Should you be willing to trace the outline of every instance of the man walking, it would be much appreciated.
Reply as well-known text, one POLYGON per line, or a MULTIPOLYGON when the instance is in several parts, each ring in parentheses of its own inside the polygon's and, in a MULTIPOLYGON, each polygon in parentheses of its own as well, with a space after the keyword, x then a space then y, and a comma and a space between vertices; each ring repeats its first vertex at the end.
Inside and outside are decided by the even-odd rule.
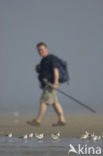
POLYGON ((52 126, 62 126, 66 124, 66 123, 62 107, 61 106, 58 101, 57 92, 56 88, 57 90, 59 83, 59 69, 58 69, 56 56, 49 54, 48 53, 48 49, 46 44, 42 42, 41 42, 37 44, 37 49, 39 54, 42 58, 40 64, 36 66, 36 71, 38 74, 39 82, 40 80, 41 87, 43 90, 43 92, 40 101, 40 108, 39 113, 36 118, 31 121, 27 121, 28 124, 34 126, 40 126, 40 123, 43 116, 47 108, 47 105, 52 105, 54 109, 57 114, 58 118, 58 122, 53 124, 52 126), (44 82, 44 78, 45 79, 53 85, 49 86, 44 82))

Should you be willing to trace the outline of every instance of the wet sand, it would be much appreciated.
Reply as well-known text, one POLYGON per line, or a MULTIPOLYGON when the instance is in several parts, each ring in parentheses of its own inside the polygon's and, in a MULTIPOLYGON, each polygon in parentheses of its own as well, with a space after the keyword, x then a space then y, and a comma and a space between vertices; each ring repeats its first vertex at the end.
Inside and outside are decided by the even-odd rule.
POLYGON ((33 117, 23 116, 24 117, 18 116, 20 117, 8 116, 1 116, 0 119, 0 135, 5 135, 11 132, 12 132, 14 136, 20 136, 26 133, 34 132, 39 133, 43 132, 45 135, 49 135, 52 133, 59 131, 61 132, 61 136, 66 137, 80 137, 83 133, 84 135, 84 131, 87 130, 91 132, 95 132, 97 134, 101 134, 103 131, 103 115, 66 115, 67 124, 66 126, 58 127, 54 127, 50 126, 53 125, 51 124, 57 121, 57 117, 53 115, 48 115, 50 116, 45 116, 43 119, 40 127, 33 127, 27 124, 26 123, 27 120, 29 120, 33 119, 33 117))

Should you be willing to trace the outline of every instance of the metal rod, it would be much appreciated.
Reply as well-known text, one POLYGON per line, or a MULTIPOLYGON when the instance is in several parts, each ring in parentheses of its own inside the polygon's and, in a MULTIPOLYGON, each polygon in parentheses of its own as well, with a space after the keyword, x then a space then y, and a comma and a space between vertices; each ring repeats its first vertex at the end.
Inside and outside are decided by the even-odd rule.
POLYGON ((85 108, 94 113, 96 113, 96 111, 94 109, 87 105, 78 100, 70 95, 66 93, 59 89, 56 90, 70 99, 74 101, 85 108))
MULTIPOLYGON (((95 110, 89 106, 83 103, 70 95, 59 89, 56 89, 58 92, 64 95, 70 99, 74 101, 85 108, 94 113, 96 113, 96 110, 95 110)), ((43 81, 49 86, 52 87, 52 84, 46 80, 43 81)))

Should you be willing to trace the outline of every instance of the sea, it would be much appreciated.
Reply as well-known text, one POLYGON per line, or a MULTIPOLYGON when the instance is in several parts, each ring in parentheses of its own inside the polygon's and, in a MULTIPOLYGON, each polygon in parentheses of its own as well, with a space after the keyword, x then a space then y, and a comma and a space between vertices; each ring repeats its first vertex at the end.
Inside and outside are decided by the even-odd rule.
POLYGON ((41 140, 35 139, 37 138, 27 139, 23 139, 15 137, 9 138, 6 136, 0 136, 0 156, 84 156, 103 156, 103 141, 102 139, 98 141, 87 140, 83 140, 79 138, 68 138, 60 137, 59 139, 55 140, 50 136, 46 137, 41 140))

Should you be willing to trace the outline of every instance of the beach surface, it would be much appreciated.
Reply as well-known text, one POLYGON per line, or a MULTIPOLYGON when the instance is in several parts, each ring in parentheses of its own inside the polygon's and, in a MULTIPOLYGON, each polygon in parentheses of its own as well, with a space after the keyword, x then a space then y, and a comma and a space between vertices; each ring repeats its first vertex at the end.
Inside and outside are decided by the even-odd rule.
POLYGON ((43 119, 40 127, 33 127, 27 124, 26 121, 34 119, 32 118, 34 117, 22 116, 17 116, 19 117, 11 116, 1 116, 0 119, 0 135, 6 135, 11 132, 15 136, 20 136, 24 134, 32 132, 35 133, 43 133, 47 136, 51 134, 52 133, 59 131, 61 132, 61 136, 66 137, 80 137, 86 130, 90 132, 93 132, 98 135, 102 133, 103 131, 103 115, 66 115, 67 124, 66 126, 58 127, 52 127, 52 123, 58 122, 57 121, 57 117, 53 115, 47 115, 49 116, 45 116, 43 119))

